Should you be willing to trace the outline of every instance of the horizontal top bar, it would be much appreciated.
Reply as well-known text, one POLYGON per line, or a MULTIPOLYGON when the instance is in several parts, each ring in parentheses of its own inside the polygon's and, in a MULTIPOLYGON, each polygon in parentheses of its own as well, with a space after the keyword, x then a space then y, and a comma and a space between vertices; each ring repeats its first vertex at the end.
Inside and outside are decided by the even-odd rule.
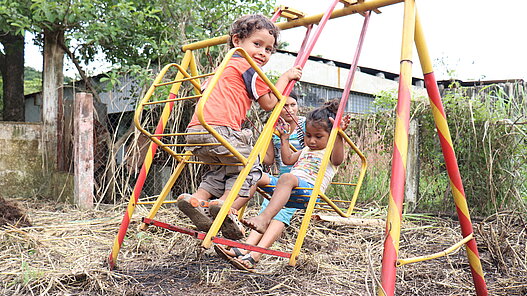
MULTIPOLYGON (((371 0, 360 3, 354 5, 346 6, 340 9, 335 9, 330 18, 332 19, 356 13, 360 13, 405 1, 403 0, 371 0)), ((278 23, 277 25, 281 30, 285 30, 309 25, 312 24, 316 24, 323 18, 323 13, 314 15, 307 16, 290 21, 278 23)), ((227 34, 223 36, 217 37, 185 45, 182 48, 183 51, 192 50, 208 47, 225 43, 227 42, 229 37, 227 34)))

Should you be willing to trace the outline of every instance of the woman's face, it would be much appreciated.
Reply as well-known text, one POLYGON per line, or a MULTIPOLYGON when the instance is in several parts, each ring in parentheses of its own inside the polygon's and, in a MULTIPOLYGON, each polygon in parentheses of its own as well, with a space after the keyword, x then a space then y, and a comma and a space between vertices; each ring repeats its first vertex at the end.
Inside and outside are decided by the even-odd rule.
POLYGON ((295 121, 297 116, 298 111, 298 107, 297 102, 294 98, 290 97, 288 97, 286 103, 283 108, 280 115, 285 121, 289 123, 295 121))

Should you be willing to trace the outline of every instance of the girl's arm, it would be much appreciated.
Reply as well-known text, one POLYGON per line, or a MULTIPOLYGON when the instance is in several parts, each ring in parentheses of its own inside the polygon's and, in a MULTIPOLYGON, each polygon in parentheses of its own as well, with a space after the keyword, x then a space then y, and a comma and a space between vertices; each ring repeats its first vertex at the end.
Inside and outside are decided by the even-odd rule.
MULTIPOLYGON (((283 73, 277 81, 275 85, 279 92, 283 93, 288 83, 292 80, 300 80, 302 73, 302 69, 300 66, 296 66, 283 73)), ((258 99, 258 103, 263 110, 268 111, 272 110, 278 102, 278 98, 271 92, 263 95, 258 99)))
POLYGON ((337 137, 330 159, 333 165, 338 166, 343 162, 345 158, 344 143, 343 138, 339 135, 337 135, 337 137))
POLYGON ((289 134, 281 134, 280 138, 281 140, 281 156, 282 162, 286 165, 291 165, 295 164, 299 157, 301 152, 301 150, 294 152, 293 151, 290 147, 289 140, 289 134))
POLYGON ((272 165, 275 161, 275 151, 273 141, 271 137, 271 140, 268 146, 263 162, 266 165, 272 165))
MULTIPOLYGON (((345 153, 344 144, 344 139, 339 135, 337 135, 337 136, 330 159, 333 165, 337 166, 341 164, 344 160, 346 155, 345 153)), ((350 121, 350 117, 349 115, 345 115, 342 119, 341 124, 341 128, 343 131, 346 130, 348 126, 350 121)), ((334 120, 333 118, 330 118, 331 123, 333 124, 334 120)))

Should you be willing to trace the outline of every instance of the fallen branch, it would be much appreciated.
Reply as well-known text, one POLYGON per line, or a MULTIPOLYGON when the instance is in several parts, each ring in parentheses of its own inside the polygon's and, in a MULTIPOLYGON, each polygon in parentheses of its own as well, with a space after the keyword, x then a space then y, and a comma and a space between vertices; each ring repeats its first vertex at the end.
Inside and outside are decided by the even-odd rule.
POLYGON ((381 227, 385 226, 385 221, 381 219, 369 219, 361 218, 345 217, 325 215, 313 215, 313 220, 319 220, 323 221, 339 223, 340 224, 358 226, 381 226, 381 227))

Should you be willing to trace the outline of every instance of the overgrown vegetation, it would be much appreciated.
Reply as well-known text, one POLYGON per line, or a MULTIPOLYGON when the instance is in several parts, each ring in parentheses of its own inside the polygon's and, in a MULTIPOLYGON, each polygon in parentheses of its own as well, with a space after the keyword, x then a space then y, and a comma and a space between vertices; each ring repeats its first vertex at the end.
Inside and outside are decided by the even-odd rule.
POLYGON ((31 67, 25 67, 24 72, 24 93, 25 95, 41 91, 42 89, 42 72, 38 71, 31 67))
MULTIPOLYGON (((37 199, 32 201, 18 200, 19 205, 27 208, 26 213, 33 226, 13 226, 17 220, 0 227, 0 295, 41 295, 45 296, 74 295, 198 295, 203 296, 240 294, 245 295, 313 295, 317 296, 338 295, 375 295, 380 283, 380 267, 384 238, 383 225, 367 225, 359 226, 322 222, 312 222, 296 267, 287 266, 287 258, 265 255, 257 265, 257 273, 253 274, 239 271, 217 256, 212 249, 204 251, 194 237, 151 226, 146 232, 139 232, 139 217, 147 215, 149 208, 138 205, 119 257, 117 269, 110 271, 104 264, 120 224, 126 204, 117 207, 109 206, 93 211, 82 211, 72 205, 37 199)), ((500 296, 527 295, 526 269, 525 220, 521 216, 501 213, 480 221, 473 221, 489 295, 500 296)), ((442 258, 399 267, 396 287, 396 295, 445 296, 475 294, 466 252, 462 250, 442 258)), ((430 217, 426 219, 405 219, 401 236, 400 259, 442 251, 460 238, 456 220, 430 217)), ((273 247, 277 250, 292 251, 302 216, 296 214, 291 224, 273 247)), ((157 215, 158 220, 185 227, 192 227, 190 221, 173 207, 163 207, 157 215)), ((382 210, 375 213, 361 211, 359 215, 382 220, 382 210)))
MULTIPOLYGON (((517 210, 524 212, 527 205, 527 139, 527 113, 526 86, 523 81, 501 85, 495 85, 467 88, 462 88, 454 83, 443 95, 443 102, 469 208, 479 215, 485 216, 506 209, 517 210)), ((378 113, 355 120, 352 128, 355 138, 364 143, 370 166, 362 194, 367 200, 377 200, 384 203, 388 194, 389 173, 390 155, 385 155, 392 150, 396 94, 385 92, 379 95, 377 101, 378 113)), ((432 114, 427 102, 419 99, 412 104, 411 118, 420 123, 420 140, 419 144, 420 156, 420 197, 417 204, 417 211, 430 211, 451 214, 455 209, 446 168, 432 114)))

